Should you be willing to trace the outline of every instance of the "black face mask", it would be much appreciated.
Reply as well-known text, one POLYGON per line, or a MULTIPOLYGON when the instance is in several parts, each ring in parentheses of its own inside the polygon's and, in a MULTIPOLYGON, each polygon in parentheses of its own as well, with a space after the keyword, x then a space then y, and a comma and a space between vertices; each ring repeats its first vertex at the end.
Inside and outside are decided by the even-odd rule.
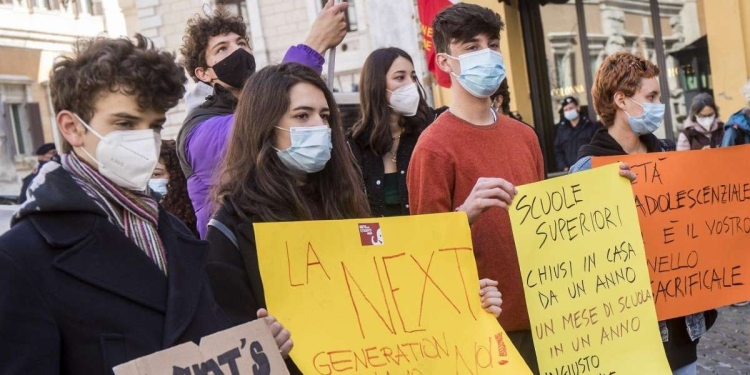
POLYGON ((231 54, 221 61, 217 63, 212 67, 218 79, 237 89, 241 89, 247 79, 255 72, 256 66, 254 56, 246 50, 239 48, 231 54))

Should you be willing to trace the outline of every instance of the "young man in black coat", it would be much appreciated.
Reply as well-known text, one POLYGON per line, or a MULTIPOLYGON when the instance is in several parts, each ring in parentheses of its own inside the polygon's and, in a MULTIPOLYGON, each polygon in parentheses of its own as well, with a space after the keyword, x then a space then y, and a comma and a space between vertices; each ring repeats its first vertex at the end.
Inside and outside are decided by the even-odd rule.
MULTIPOLYGON (((64 141, 60 160, 46 163, 29 187, 27 201, 14 216, 11 229, 0 237, 0 374, 113 374, 112 368, 127 361, 229 328, 229 320, 216 303, 206 276, 207 243, 196 240, 181 222, 163 210, 151 196, 147 183, 159 158, 160 134, 167 110, 176 105, 184 92, 185 75, 172 55, 149 47, 146 39, 138 36, 137 40, 97 38, 79 43, 74 56, 61 59, 54 65, 50 83, 57 124, 64 141)), ((271 327, 283 352, 291 347, 288 333, 276 322, 271 327)))

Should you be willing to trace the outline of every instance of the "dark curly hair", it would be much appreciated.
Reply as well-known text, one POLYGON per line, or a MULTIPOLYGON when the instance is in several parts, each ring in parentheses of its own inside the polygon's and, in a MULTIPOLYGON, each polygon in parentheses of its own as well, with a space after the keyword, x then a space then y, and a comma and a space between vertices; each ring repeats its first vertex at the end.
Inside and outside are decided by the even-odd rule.
POLYGON ((459 3, 443 10, 435 16, 432 26, 433 28, 433 38, 436 49, 438 53, 450 53, 450 44, 455 42, 462 43, 466 42, 479 35, 485 35, 492 38, 498 38, 505 25, 500 15, 490 9, 475 4, 459 3))
POLYGON ((187 189, 187 180, 181 169, 176 149, 176 143, 172 140, 163 140, 160 154, 160 160, 169 174, 166 196, 162 199, 161 203, 165 210, 169 212, 185 223, 194 234, 198 237, 197 226, 197 220, 187 189))
POLYGON ((230 33, 234 33, 248 40, 247 27, 242 17, 234 16, 223 8, 221 7, 214 11, 212 15, 201 16, 200 14, 196 14, 193 18, 189 20, 183 38, 183 44, 180 50, 182 57, 182 61, 191 78, 196 82, 200 81, 195 75, 196 68, 201 67, 207 67, 206 55, 206 51, 208 47, 209 40, 213 37, 230 33))
MULTIPOLYGON (((137 34, 134 41, 126 38, 112 39, 101 37, 80 40, 76 43, 73 55, 58 58, 53 67, 50 76, 50 90, 55 113, 67 110, 75 113, 88 123, 93 116, 97 100, 104 94, 118 92, 136 97, 139 107, 143 110, 166 111, 175 106, 184 95, 186 79, 183 68, 175 62, 175 55, 156 49, 150 41, 141 35, 137 34)), ((72 149, 68 141, 63 141, 63 153, 69 153, 72 149)))

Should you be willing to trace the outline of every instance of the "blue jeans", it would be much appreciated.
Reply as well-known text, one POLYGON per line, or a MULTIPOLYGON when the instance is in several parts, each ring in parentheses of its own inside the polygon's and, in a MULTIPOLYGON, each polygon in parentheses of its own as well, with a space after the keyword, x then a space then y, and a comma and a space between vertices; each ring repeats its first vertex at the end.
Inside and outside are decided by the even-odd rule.
POLYGON ((697 362, 693 363, 673 371, 673 375, 696 375, 697 373, 697 362))

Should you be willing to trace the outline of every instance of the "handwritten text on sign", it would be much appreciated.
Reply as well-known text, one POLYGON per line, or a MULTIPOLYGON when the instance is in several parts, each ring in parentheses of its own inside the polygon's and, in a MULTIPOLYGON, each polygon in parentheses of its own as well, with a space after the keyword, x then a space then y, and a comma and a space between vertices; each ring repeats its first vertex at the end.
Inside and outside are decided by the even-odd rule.
POLYGON ((477 272, 467 220, 462 213, 393 218, 265 224, 255 224, 259 262, 268 308, 292 333, 295 344, 291 357, 305 374, 408 374, 421 375, 446 373, 457 374, 529 374, 529 370, 494 317, 481 307, 477 272))
POLYGON ((636 155, 592 159, 595 166, 621 161, 628 162, 639 176, 633 188, 646 250, 658 315, 661 320, 690 314, 750 299, 750 171, 750 145, 723 149, 636 155))
POLYGON ((661 374, 670 373, 664 353, 649 285, 647 266, 629 181, 618 176, 618 166, 613 166, 519 187, 510 212, 537 356, 542 374, 661 374))
POLYGON ((199 346, 189 342, 124 363, 119 365, 113 369, 115 375, 153 375, 158 374, 181 375, 223 374, 240 375, 290 375, 267 325, 264 320, 256 320, 202 338, 199 346))

